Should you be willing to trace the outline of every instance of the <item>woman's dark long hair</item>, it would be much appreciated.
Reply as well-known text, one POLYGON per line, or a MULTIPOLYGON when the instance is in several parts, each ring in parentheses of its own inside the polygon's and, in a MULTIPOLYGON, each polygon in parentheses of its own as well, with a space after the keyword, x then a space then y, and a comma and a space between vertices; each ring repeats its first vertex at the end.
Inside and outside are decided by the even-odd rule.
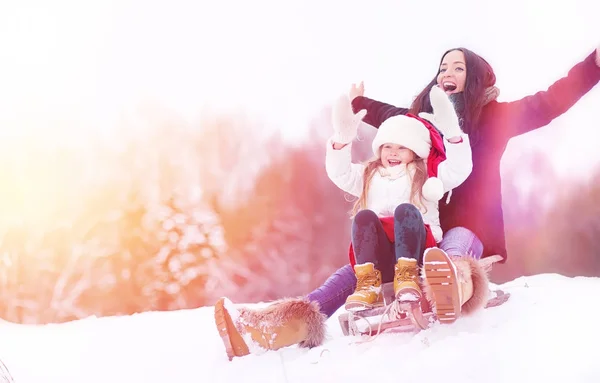
POLYGON ((429 98, 429 93, 432 87, 437 84, 437 78, 439 74, 439 69, 444 58, 449 52, 457 50, 462 52, 465 56, 466 72, 466 80, 463 92, 452 94, 450 97, 455 105, 458 114, 461 120, 461 126, 464 132, 469 135, 472 143, 478 142, 478 124, 482 109, 486 103, 486 99, 485 95, 486 89, 495 85, 496 79, 493 69, 487 61, 473 52, 465 48, 454 48, 445 52, 442 57, 438 66, 438 71, 433 79, 414 100, 410 108, 409 112, 415 114, 422 112, 432 113, 432 107, 429 98))

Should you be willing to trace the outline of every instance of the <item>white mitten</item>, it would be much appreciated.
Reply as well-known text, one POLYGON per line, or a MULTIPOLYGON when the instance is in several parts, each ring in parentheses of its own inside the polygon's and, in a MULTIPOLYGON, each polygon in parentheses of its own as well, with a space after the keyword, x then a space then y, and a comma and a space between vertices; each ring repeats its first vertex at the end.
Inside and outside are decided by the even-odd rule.
POLYGON ((334 133, 332 141, 336 143, 347 144, 353 141, 357 134, 359 124, 366 114, 366 110, 361 110, 356 114, 353 113, 352 106, 349 97, 346 95, 342 95, 337 100, 333 107, 332 114, 332 122, 334 133))
POLYGON ((418 116, 429 121, 441 132, 446 139, 459 136, 463 134, 459 124, 459 120, 453 105, 451 101, 444 91, 437 86, 433 86, 430 92, 430 100, 433 110, 433 114, 421 112, 418 116))

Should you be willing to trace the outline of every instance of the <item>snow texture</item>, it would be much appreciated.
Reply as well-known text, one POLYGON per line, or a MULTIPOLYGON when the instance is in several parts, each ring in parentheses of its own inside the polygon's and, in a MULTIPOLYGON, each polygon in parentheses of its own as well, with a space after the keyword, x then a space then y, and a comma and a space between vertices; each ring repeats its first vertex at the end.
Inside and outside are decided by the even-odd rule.
POLYGON ((294 346, 277 351, 268 351, 228 361, 225 350, 214 324, 212 307, 166 312, 151 312, 121 317, 89 318, 63 324, 41 325, 18 325, 0 321, 0 357, 7 365, 17 383, 52 382, 68 383, 193 382, 357 382, 374 381, 490 383, 503 382, 600 382, 600 366, 596 361, 597 342, 600 338, 598 320, 600 309, 593 297, 600 295, 600 278, 568 278, 554 273, 529 277, 522 277, 499 287, 512 294, 510 300, 502 306, 485 310, 471 317, 463 317, 451 325, 436 324, 430 329, 417 334, 383 334, 370 341, 357 337, 344 337, 338 324, 337 314, 328 321, 328 339, 322 347, 304 349, 294 346))

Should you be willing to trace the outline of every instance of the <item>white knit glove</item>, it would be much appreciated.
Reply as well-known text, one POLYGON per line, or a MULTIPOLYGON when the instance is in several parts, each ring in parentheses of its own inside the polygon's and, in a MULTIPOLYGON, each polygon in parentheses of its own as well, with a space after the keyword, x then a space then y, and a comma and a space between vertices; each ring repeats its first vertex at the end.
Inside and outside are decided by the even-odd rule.
POLYGON ((448 96, 439 86, 433 86, 430 92, 430 99, 433 110, 433 114, 421 112, 418 116, 429 121, 442 133, 445 139, 457 137, 463 134, 459 124, 459 120, 453 105, 448 96))
POLYGON ((357 85, 353 83, 348 94, 351 102, 355 98, 359 96, 364 96, 364 83, 362 80, 357 87, 357 85))
POLYGON ((361 110, 356 114, 353 113, 352 106, 349 98, 347 95, 343 95, 338 98, 333 107, 332 114, 332 122, 334 133, 332 140, 335 143, 347 144, 353 141, 353 140, 357 135, 358 127, 361 121, 367 113, 366 109, 361 110))

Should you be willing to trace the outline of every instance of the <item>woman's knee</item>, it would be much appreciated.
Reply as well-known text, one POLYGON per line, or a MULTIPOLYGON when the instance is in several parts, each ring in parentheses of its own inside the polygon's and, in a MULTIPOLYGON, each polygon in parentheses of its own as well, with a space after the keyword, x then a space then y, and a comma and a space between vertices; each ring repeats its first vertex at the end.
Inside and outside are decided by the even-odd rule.
POLYGON ((445 233, 444 238, 462 238, 474 236, 476 235, 470 230, 464 227, 455 227, 450 229, 445 233))
POLYGON ((413 220, 418 220, 422 221, 421 214, 417 207, 412 204, 408 203, 404 203, 397 206, 394 213, 394 217, 396 221, 413 220))
POLYGON ((483 252, 483 245, 480 239, 469 229, 462 227, 456 227, 449 230, 445 233, 439 246, 450 255, 456 255, 460 256, 464 255, 468 255, 479 260, 483 252))

